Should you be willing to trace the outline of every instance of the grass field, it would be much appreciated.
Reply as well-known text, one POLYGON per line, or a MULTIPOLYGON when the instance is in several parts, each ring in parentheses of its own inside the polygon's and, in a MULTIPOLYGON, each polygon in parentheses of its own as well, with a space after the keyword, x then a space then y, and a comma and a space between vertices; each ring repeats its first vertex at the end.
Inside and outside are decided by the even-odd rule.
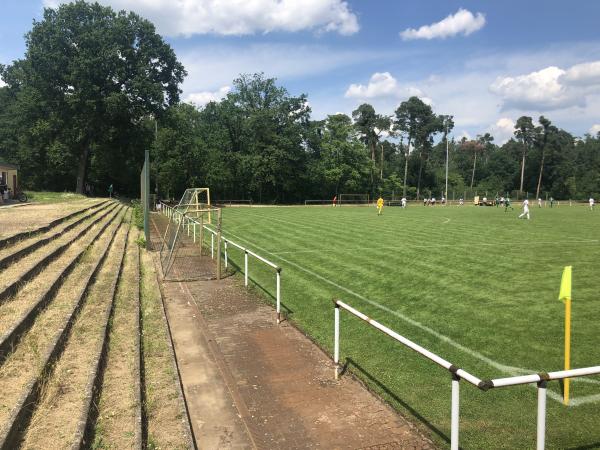
MULTIPOLYGON (((562 267, 573 264, 573 306, 572 367, 600 365, 599 327, 600 319, 599 233, 600 211, 591 212, 582 206, 539 209, 531 207, 532 221, 517 220, 518 210, 506 212, 501 208, 411 206, 407 209, 387 208, 379 218, 374 208, 358 207, 326 208, 322 207, 228 208, 223 213, 224 235, 254 250, 282 266, 282 298, 289 318, 331 353, 333 345, 333 298, 338 298, 482 379, 562 369, 564 304, 557 300, 562 267)), ((341 359, 374 390, 404 414, 413 418, 444 446, 450 439, 450 374, 347 314, 342 312, 341 335, 341 359)), ((535 448, 536 390, 530 386, 497 389, 485 393, 463 382, 461 392, 461 448, 535 448)), ((571 407, 561 405, 561 386, 556 382, 550 382, 547 421, 547 448, 600 448, 600 377, 571 381, 571 407)), ((273 273, 255 262, 250 263, 250 276, 272 297, 275 289, 273 273)), ((243 255, 230 247, 230 258, 243 266, 243 255)))
POLYGON ((41 203, 54 203, 71 202, 77 200, 83 200, 89 198, 83 195, 70 192, 65 192, 35 191, 26 191, 26 193, 30 202, 41 203))

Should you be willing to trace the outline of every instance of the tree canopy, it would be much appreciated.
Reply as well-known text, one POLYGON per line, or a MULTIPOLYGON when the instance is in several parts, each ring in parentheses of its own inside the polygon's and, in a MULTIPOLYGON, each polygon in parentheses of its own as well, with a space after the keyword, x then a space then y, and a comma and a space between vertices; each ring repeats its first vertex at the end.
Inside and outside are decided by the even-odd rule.
POLYGON ((437 112, 416 95, 400 102, 393 115, 383 114, 367 103, 360 104, 351 114, 333 114, 319 120, 312 119, 307 94, 292 95, 274 79, 261 74, 240 74, 223 100, 198 107, 179 101, 180 85, 186 73, 172 49, 156 32, 151 23, 130 12, 116 12, 97 3, 76 2, 47 10, 26 36, 27 51, 22 59, 0 69, 0 74, 7 86, 0 88, 0 159, 19 164, 25 188, 82 191, 87 184, 93 186, 100 195, 110 183, 123 194, 134 196, 139 194, 139 174, 145 149, 151 149, 153 187, 164 197, 176 197, 189 186, 210 186, 216 199, 251 199, 261 202, 295 203, 310 199, 329 199, 339 193, 368 193, 372 195, 419 197, 445 195, 446 153, 448 148, 448 196, 491 195, 515 191, 522 195, 548 196, 577 199, 600 195, 600 135, 578 138, 553 124, 547 116, 518 118, 513 137, 500 146, 490 133, 458 140, 451 137, 454 126, 452 111, 437 112))
POLYGON ((152 24, 133 13, 118 12, 95 3, 77 2, 55 8, 45 8, 42 21, 34 22, 32 30, 26 35, 27 50, 23 59, 1 69, 11 103, 8 107, 11 113, 21 118, 14 122, 18 130, 17 158, 28 172, 38 172, 41 167, 50 167, 53 175, 61 177, 64 181, 36 180, 44 186, 50 188, 76 187, 77 192, 83 192, 88 176, 88 165, 93 158, 95 170, 139 163, 139 150, 148 140, 144 119, 160 116, 165 109, 179 102, 179 86, 185 74, 173 51, 156 32, 152 24))

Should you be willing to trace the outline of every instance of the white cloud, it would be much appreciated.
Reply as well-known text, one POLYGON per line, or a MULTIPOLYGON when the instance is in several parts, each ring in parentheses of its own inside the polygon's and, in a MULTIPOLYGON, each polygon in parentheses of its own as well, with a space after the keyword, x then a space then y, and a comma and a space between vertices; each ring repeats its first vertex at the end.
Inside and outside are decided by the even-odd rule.
POLYGON ((430 40, 436 38, 445 38, 454 36, 460 34, 467 36, 476 31, 480 30, 484 26, 486 22, 484 14, 478 12, 474 15, 469 11, 461 8, 454 14, 449 15, 439 22, 422 26, 418 29, 409 28, 399 33, 403 40, 424 39, 430 40))
POLYGON ((555 66, 551 66, 544 69, 524 75, 513 77, 499 77, 490 87, 491 91, 501 96, 503 100, 503 108, 530 109, 538 110, 557 109, 577 105, 582 105, 583 101, 581 97, 571 95, 559 79, 565 74, 565 71, 555 66))
POLYGON ((578 85, 581 86, 600 85, 600 61, 594 61, 585 63, 577 64, 568 69, 564 75, 563 80, 566 84, 578 85))
POLYGON ((596 136, 599 132, 600 134, 600 124, 595 124, 590 128, 589 133, 594 136, 596 136))
POLYGON ((508 141, 512 137, 514 136, 514 130, 515 122, 511 118, 503 117, 499 119, 498 118, 497 122, 488 129, 489 133, 493 136, 496 144, 501 145, 508 141))
POLYGON ((216 91, 208 91, 196 92, 188 94, 185 99, 186 102, 191 103, 200 108, 210 102, 218 102, 224 98, 231 89, 231 86, 224 86, 216 91))
POLYGON ((389 72, 380 73, 376 72, 371 77, 367 85, 357 84, 351 84, 345 92, 345 98, 371 99, 384 97, 403 98, 407 98, 413 96, 417 96, 427 104, 431 104, 432 100, 428 97, 419 89, 413 86, 402 86, 397 81, 389 72))
MULTIPOLYGON (((306 30, 314 30, 320 32, 336 32, 343 35, 355 34, 359 29, 357 16, 351 11, 346 1, 340 0, 178 0, 98 0, 102 4, 110 6, 117 10, 132 10, 153 22, 160 33, 170 36, 187 36, 198 34, 241 35, 281 31, 286 32, 296 32, 306 30)), ((43 0, 46 6, 54 7, 68 0, 43 0)))
POLYGON ((566 69, 552 66, 528 74, 511 77, 498 77, 490 87, 492 92, 502 97, 504 109, 528 109, 538 111, 562 109, 575 106, 584 107, 587 103, 589 95, 600 92, 600 61, 595 61, 578 64, 566 69))

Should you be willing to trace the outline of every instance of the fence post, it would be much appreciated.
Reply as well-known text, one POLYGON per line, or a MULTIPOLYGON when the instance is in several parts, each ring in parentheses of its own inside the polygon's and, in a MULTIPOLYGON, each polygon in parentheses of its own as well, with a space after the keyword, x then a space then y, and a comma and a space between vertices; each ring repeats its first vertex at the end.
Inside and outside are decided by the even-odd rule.
POLYGON ((244 260, 245 269, 244 267, 245 279, 245 285, 247 288, 248 284, 248 254, 247 250, 244 250, 244 256, 245 262, 244 260))
POLYGON ((217 219, 218 223, 217 224, 217 258, 216 256, 217 262, 217 280, 221 280, 221 209, 218 210, 217 219))
POLYGON ((277 268, 276 281, 276 302, 277 320, 277 324, 281 323, 280 322, 281 302, 281 268, 277 268))
POLYGON ((199 234, 200 247, 201 253, 200 251, 200 256, 202 256, 203 245, 204 241, 203 236, 204 238, 204 215, 202 214, 200 218, 200 236, 199 234))
POLYGON ((544 450, 545 446, 545 431, 546 401, 547 385, 547 381, 543 380, 538 383, 538 403, 537 426, 537 450, 544 450))
POLYGON ((193 225, 193 242, 196 243, 196 223, 194 220, 193 225))
POLYGON ((338 304, 334 301, 334 351, 335 376, 336 381, 339 376, 339 345, 340 317, 340 309, 338 304))
POLYGON ((214 235, 215 234, 211 233, 211 259, 214 259, 214 235))
POLYGON ((460 377, 453 373, 452 376, 452 394, 451 417, 451 450, 459 450, 459 401, 460 397, 459 392, 460 386, 459 388, 460 377))
POLYGON ((228 268, 228 241, 226 240, 224 240, 224 254, 225 264, 225 268, 228 268))

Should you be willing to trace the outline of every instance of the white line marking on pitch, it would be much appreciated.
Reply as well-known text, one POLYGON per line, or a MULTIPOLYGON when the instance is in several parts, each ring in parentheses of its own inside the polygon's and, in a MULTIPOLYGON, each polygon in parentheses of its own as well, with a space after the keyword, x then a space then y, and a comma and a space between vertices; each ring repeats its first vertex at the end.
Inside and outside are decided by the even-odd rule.
MULTIPOLYGON (((305 268, 251 242, 246 239, 229 232, 227 234, 247 243, 250 244, 260 251, 267 253, 294 267, 359 299, 381 310, 391 314, 412 325, 430 334, 444 342, 498 370, 513 376, 522 374, 528 371, 521 368, 505 365, 497 362, 476 351, 469 348, 403 314, 378 303, 363 296, 322 276, 317 273, 305 268)), ((600 394, 575 398, 571 398, 569 406, 576 406, 600 400, 600 394)), ((557 402, 562 403, 562 396, 548 389, 547 392, 548 396, 557 402)))
MULTIPOLYGON (((342 250, 349 251, 376 250, 398 250, 408 248, 431 248, 450 247, 499 246, 504 244, 498 243, 476 243, 454 244, 412 244, 408 243, 401 246, 390 246, 376 247, 372 246, 366 247, 346 247, 342 250)), ((587 244, 600 242, 598 240, 574 240, 570 241, 549 241, 527 242, 515 242, 510 244, 519 245, 525 245, 529 246, 536 245, 548 245, 555 244, 559 245, 572 244, 587 244)), ((339 249, 329 251, 321 249, 303 249, 301 250, 296 250, 276 252, 268 252, 273 255, 292 254, 303 253, 339 253, 339 249)))
POLYGON ((446 220, 442 223, 445 224, 446 224, 450 222, 452 220, 449 218, 445 218, 446 220))

